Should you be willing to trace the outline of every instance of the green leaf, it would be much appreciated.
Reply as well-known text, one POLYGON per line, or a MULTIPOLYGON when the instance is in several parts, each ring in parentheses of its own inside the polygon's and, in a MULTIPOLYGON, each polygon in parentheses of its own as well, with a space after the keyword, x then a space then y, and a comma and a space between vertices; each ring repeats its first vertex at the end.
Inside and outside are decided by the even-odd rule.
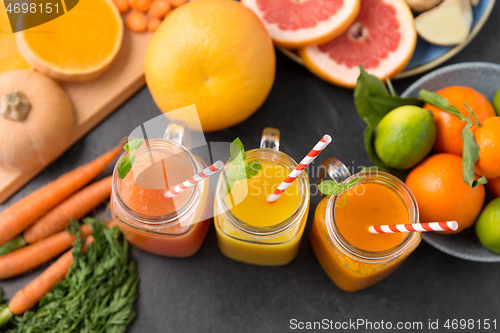
POLYGON ((255 176, 262 168, 261 162, 255 161, 249 163, 245 162, 246 158, 245 150, 243 144, 239 138, 237 138, 230 144, 230 155, 229 162, 231 163, 232 167, 225 173, 226 187, 225 191, 226 195, 230 193, 233 185, 238 180, 249 179, 255 176))
POLYGON ((140 147, 144 141, 144 139, 143 138, 139 138, 131 141, 124 145, 123 149, 130 153, 137 151, 140 147))
POLYGON ((374 108, 368 99, 369 97, 390 96, 389 92, 385 84, 376 77, 367 73, 361 65, 360 68, 360 75, 358 78, 356 86, 354 90, 354 102, 358 113, 361 119, 375 127, 377 126, 380 121, 385 115, 386 113, 380 111, 374 108))
POLYGON ((258 173, 262 168, 262 166, 260 162, 256 161, 253 161, 249 163, 245 163, 246 165, 245 164, 246 179, 250 179, 251 178, 258 174, 258 173))
POLYGON ((118 174, 121 179, 124 179, 128 173, 131 169, 135 161, 136 156, 134 155, 125 155, 120 161, 117 167, 118 174))
POLYGON ((462 132, 463 149, 462 162, 463 181, 473 188, 474 188, 482 184, 488 183, 485 177, 475 180, 475 175, 474 164, 478 161, 479 157, 479 147, 475 139, 474 134, 471 130, 472 125, 473 126, 472 122, 469 118, 468 121, 462 132))
POLYGON ((386 114, 395 109, 401 106, 408 105, 422 106, 423 102, 421 99, 412 97, 404 98, 397 96, 369 96, 367 99, 370 103, 374 110, 375 110, 380 114, 386 114))
POLYGON ((439 108, 448 112, 458 117, 462 121, 468 121, 469 118, 461 114, 459 110, 455 107, 449 104, 445 98, 434 92, 432 92, 422 89, 419 93, 424 102, 439 108))
POLYGON ((239 160, 240 161, 242 162, 246 160, 246 156, 245 151, 243 144, 239 138, 238 136, 230 145, 230 156, 231 156, 229 160, 232 164, 239 164, 239 160))
POLYGON ((332 180, 325 180, 318 185, 318 189, 321 193, 325 195, 329 195, 338 194, 342 188, 342 186, 336 183, 332 180))

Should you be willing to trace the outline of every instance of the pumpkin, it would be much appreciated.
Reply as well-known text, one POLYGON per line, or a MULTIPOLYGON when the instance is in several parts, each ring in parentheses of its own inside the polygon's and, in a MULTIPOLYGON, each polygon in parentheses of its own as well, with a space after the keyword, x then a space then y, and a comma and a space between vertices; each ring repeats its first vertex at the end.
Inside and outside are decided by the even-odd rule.
POLYGON ((56 80, 69 81, 83 81, 95 78, 107 70, 117 55, 122 43, 123 35, 123 21, 118 10, 111 0, 80 0, 77 5, 58 18, 35 27, 16 33, 16 41, 19 52, 26 62, 39 72, 48 75, 56 80))
POLYGON ((45 166, 57 157, 67 146, 72 136, 75 121, 71 103, 66 93, 56 82, 42 74, 26 69, 15 69, 0 73, 0 167, 8 170, 29 171, 45 166))

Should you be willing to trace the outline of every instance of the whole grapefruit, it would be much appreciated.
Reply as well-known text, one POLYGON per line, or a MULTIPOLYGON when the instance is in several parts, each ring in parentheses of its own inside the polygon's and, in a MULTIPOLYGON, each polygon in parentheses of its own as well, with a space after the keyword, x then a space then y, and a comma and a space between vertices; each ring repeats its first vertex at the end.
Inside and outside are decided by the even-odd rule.
POLYGON ((455 232, 446 232, 449 233, 456 233, 472 226, 482 209, 485 197, 485 189, 483 184, 473 188, 463 182, 462 171, 462 161, 461 157, 453 154, 437 154, 429 157, 413 169, 409 174, 406 180, 407 185, 413 193, 418 203, 420 215, 420 222, 432 222, 457 221, 459 225, 459 229, 455 232))
MULTIPOLYGON (((173 11, 164 21, 152 37, 146 51, 145 62, 145 71, 146 81, 154 100, 162 112, 167 112, 195 103, 203 131, 217 131, 242 122, 255 112, 265 100, 271 89, 275 74, 275 53, 271 39, 262 23, 252 11, 238 2, 230 0, 198 0, 186 4, 173 11)), ((197 120, 175 116, 177 120, 183 120, 189 127, 194 127, 197 120)))
MULTIPOLYGON (((460 120, 455 116, 441 109, 426 103, 422 108, 432 111, 434 115, 434 120, 436 127, 436 140, 434 146, 436 152, 450 153, 462 156, 463 147, 462 142, 462 130, 465 126, 466 122, 460 120)), ((450 86, 435 92, 446 99, 450 105, 454 106, 459 109, 460 113, 468 117, 471 115, 464 103, 471 108, 478 117, 481 122, 488 118, 496 116, 495 110, 486 97, 479 92, 469 87, 457 86, 450 86)))

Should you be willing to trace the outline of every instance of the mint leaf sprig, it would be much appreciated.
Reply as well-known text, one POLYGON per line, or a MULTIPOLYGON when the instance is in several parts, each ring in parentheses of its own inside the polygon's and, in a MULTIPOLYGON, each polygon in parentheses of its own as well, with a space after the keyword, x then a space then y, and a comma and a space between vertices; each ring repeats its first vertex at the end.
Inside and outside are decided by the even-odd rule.
POLYGON ((479 158, 479 147, 475 139, 473 131, 471 130, 473 126, 481 127, 479 119, 472 109, 464 103, 465 107, 470 111, 470 117, 463 116, 457 108, 449 104, 445 98, 434 92, 432 92, 422 89, 419 94, 425 102, 458 117, 462 121, 467 122, 462 131, 463 154, 462 155, 462 165, 463 181, 470 186, 474 188, 482 184, 486 184, 487 180, 484 176, 475 181, 475 173, 474 166, 479 158), (472 120, 472 116, 476 120, 475 124, 472 120))
POLYGON ((123 149, 129 153, 129 155, 124 156, 120 161, 117 167, 119 178, 124 179, 133 166, 134 162, 135 162, 136 156, 132 154, 134 152, 138 150, 144 141, 142 137, 131 141, 124 145, 123 149))
POLYGON ((348 181, 339 184, 331 180, 326 180, 322 182, 318 185, 318 188, 321 193, 325 195, 335 195, 341 193, 344 199, 344 204, 341 206, 336 206, 342 208, 345 204, 345 191, 353 187, 359 183, 364 177, 354 177, 348 181))
POLYGON ((225 188, 226 195, 230 193, 233 186, 236 181, 239 180, 249 179, 255 176, 262 168, 261 163, 257 161, 247 162, 246 157, 244 146, 238 136, 230 145, 230 154, 231 156, 228 161, 233 166, 225 173, 226 181, 226 190, 225 188))

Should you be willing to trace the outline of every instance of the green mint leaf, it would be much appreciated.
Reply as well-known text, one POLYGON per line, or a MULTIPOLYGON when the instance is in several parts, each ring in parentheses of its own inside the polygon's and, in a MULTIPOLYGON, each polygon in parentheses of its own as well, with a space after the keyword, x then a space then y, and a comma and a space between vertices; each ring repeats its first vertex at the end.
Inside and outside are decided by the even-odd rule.
POLYGON ((377 113, 382 114, 386 114, 398 107, 406 105, 411 105, 422 106, 423 102, 421 99, 412 97, 404 98, 397 96, 368 96, 367 99, 372 107, 377 113))
POLYGON ((340 193, 342 186, 336 183, 332 180, 325 180, 318 185, 318 189, 322 194, 327 195, 331 195, 340 193))
POLYGON ((249 179, 253 177, 258 174, 258 173, 262 168, 262 167, 261 163, 257 161, 252 161, 254 162, 246 163, 245 164, 246 179, 249 179))
POLYGON ((232 164, 242 164, 240 163, 246 160, 246 156, 244 147, 241 141, 238 136, 230 145, 230 156, 231 156, 229 160, 232 164))
POLYGON ((468 119, 467 123, 462 132, 463 152, 462 159, 462 163, 463 181, 470 186, 474 188, 481 184, 485 184, 486 179, 480 179, 475 182, 475 173, 474 166, 479 158, 479 147, 475 139, 474 134, 471 130, 472 125, 473 127, 472 121, 468 119))
POLYGON ((124 179, 128 173, 131 169, 135 161, 136 156, 134 155, 125 155, 120 161, 117 167, 118 174, 121 179, 124 179))
POLYGON ((356 86, 354 90, 354 102, 359 115, 365 122, 367 121, 375 128, 383 117, 386 115, 386 112, 381 112, 373 107, 368 98, 372 96, 378 97, 379 96, 390 96, 389 92, 385 84, 376 77, 367 73, 361 65, 360 68, 360 75, 358 78, 356 86))
POLYGON ((474 180, 471 187, 474 188, 475 188, 480 185, 484 185, 487 184, 488 180, 483 176, 478 179, 479 180, 474 180))
POLYGON ((123 149, 130 153, 137 151, 140 147, 144 141, 144 139, 143 138, 139 138, 131 141, 124 145, 123 149))
POLYGON ((432 92, 422 89, 419 93, 424 102, 439 108, 452 114, 458 117, 462 121, 468 121, 469 118, 461 114, 457 107, 451 106, 445 98, 434 92, 432 92))
POLYGON ((348 190, 349 188, 353 187, 359 183, 363 178, 364 177, 354 177, 344 184, 344 190, 348 190))

